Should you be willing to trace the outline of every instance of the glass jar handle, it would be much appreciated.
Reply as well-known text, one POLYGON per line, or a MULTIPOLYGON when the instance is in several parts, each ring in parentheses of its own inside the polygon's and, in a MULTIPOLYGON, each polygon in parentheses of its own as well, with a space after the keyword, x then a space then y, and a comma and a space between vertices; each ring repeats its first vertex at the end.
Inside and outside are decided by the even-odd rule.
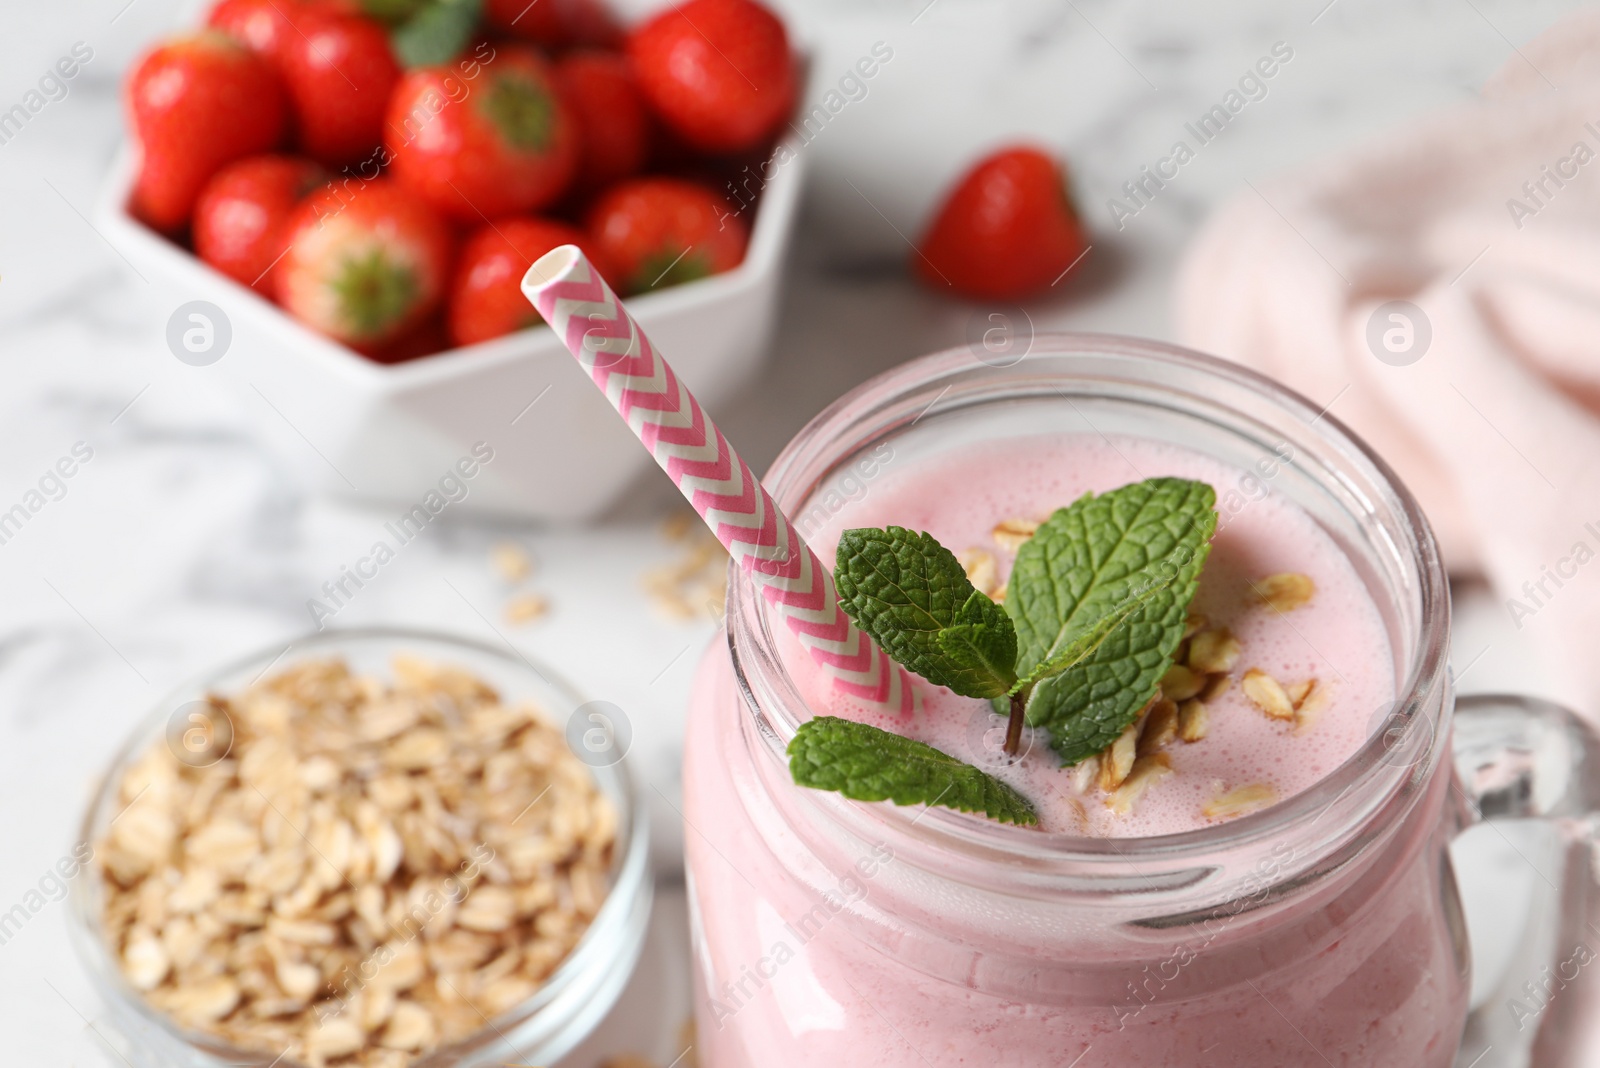
POLYGON ((1554 826, 1560 845, 1557 868, 1534 864, 1540 874, 1533 907, 1518 940, 1517 960, 1484 1003, 1470 1015, 1457 1064, 1461 1068, 1561 1068, 1600 1063, 1600 915, 1600 859, 1595 832, 1600 816, 1600 735, 1565 708, 1546 701, 1513 695, 1474 695, 1458 699, 1455 710, 1453 752, 1462 829, 1484 822, 1518 819, 1544 819, 1554 826))

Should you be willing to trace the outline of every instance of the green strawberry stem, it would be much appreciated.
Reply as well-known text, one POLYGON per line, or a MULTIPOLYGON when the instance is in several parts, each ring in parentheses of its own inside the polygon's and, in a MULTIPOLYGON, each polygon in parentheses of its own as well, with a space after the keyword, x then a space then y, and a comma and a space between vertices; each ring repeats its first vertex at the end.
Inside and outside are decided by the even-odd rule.
POLYGON ((348 330, 363 339, 382 336, 409 313, 415 304, 420 286, 415 269, 383 249, 373 248, 347 257, 330 283, 338 297, 340 312, 348 330))
POLYGON ((714 273, 709 256, 694 253, 690 250, 673 251, 669 247, 665 247, 643 258, 632 281, 634 289, 641 292, 658 288, 665 288, 705 278, 714 273))
POLYGON ((551 145, 557 112, 555 103, 543 87, 521 72, 514 72, 496 77, 487 93, 481 99, 480 108, 506 143, 517 152, 545 152, 551 145))

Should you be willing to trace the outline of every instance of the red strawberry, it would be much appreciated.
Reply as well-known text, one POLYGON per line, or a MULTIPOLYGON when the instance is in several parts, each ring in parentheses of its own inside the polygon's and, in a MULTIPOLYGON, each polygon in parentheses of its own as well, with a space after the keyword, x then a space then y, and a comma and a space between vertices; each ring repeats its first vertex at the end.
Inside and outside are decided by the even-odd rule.
POLYGON ((484 15, 489 24, 497 29, 552 48, 577 45, 607 46, 619 43, 623 34, 607 9, 599 0, 485 0, 484 15))
POLYGON ((392 97, 384 133, 394 175, 406 186, 449 217, 474 223, 501 215, 533 210, 557 200, 568 184, 577 162, 578 136, 575 125, 556 92, 549 66, 530 49, 506 47, 489 63, 464 97, 453 67, 424 67, 407 73, 392 97))
POLYGON ((308 9, 295 16, 295 29, 282 52, 281 64, 294 108, 301 148, 306 154, 333 168, 355 163, 370 157, 383 139, 382 125, 389 97, 401 74, 384 29, 372 20, 328 10, 308 9))
POLYGON ((291 18, 302 9, 299 0, 219 0, 207 14, 207 24, 230 35, 257 53, 270 60, 277 61, 290 37, 296 34, 291 18))
POLYGON ((604 52, 581 52, 568 55, 557 63, 555 72, 561 96, 575 119, 581 134, 579 174, 582 184, 593 190, 640 170, 649 151, 649 119, 631 67, 623 55, 604 52))
POLYGON ((390 180, 380 179, 346 189, 330 189, 305 201, 288 223, 289 250, 274 273, 279 301, 289 312, 312 327, 361 351, 373 352, 418 326, 440 302, 449 270, 453 239, 448 227, 437 215, 390 180))
POLYGON ((1088 240, 1071 201, 1062 168, 1051 157, 1032 147, 1012 147, 985 158, 961 179, 940 209, 913 258, 913 268, 928 285, 977 299, 1016 300, 1048 290, 1085 252, 1088 240))
POLYGON ((588 215, 588 228, 598 248, 618 274, 611 280, 623 295, 674 285, 730 270, 742 262, 748 235, 747 226, 714 191, 695 183, 671 178, 641 178, 621 182, 602 195, 588 215))
POLYGON ((520 282, 533 262, 552 249, 569 243, 580 246, 605 278, 610 274, 603 256, 584 233, 565 223, 530 217, 503 218, 476 231, 467 241, 458 260, 450 301, 448 320, 452 339, 456 345, 469 345, 543 322, 538 312, 521 292, 520 282))
POLYGON ((229 37, 214 31, 205 31, 160 45, 141 60, 125 85, 132 126, 142 150, 141 168, 132 193, 131 209, 156 229, 178 231, 188 220, 204 183, 225 163, 275 148, 284 134, 286 113, 282 86, 267 62, 229 37))
POLYGON ((447 350, 452 347, 440 315, 432 314, 394 340, 377 349, 363 353, 375 362, 386 364, 398 363, 447 350))
POLYGON ((784 24, 765 7, 749 0, 690 0, 667 10, 634 30, 627 43, 646 100, 684 140, 705 152, 726 153, 755 147, 774 134, 793 109, 797 77, 784 24))
POLYGON ((270 296, 275 290, 268 273, 288 248, 285 225, 292 212, 307 195, 327 182, 327 173, 315 162, 290 156, 266 155, 239 160, 219 171, 205 187, 196 205, 193 228, 195 250, 201 259, 223 273, 270 296))

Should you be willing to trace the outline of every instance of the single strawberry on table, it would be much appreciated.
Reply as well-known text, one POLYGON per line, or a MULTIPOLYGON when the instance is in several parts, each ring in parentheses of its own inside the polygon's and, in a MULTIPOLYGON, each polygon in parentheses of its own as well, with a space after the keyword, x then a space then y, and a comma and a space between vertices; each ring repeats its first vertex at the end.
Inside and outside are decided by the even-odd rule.
POLYGON ((297 34, 291 18, 303 8, 300 0, 219 0, 206 15, 208 25, 233 37, 258 54, 274 62, 279 60, 290 38, 297 34))
POLYGON ((467 239, 458 258, 449 302, 448 322, 451 338, 456 345, 469 345, 541 323, 541 316, 521 291, 521 280, 534 261, 558 246, 572 244, 579 246, 604 277, 611 277, 608 263, 587 235, 566 223, 532 217, 508 217, 483 226, 467 239))
POLYGON ((387 32, 380 24, 363 17, 321 7, 304 7, 295 12, 293 27, 280 54, 280 63, 293 107, 301 151, 333 169, 361 162, 372 155, 383 140, 383 124, 390 96, 402 73, 391 49, 387 32))
POLYGON ((148 53, 136 66, 124 87, 131 125, 142 152, 130 206, 135 215, 161 231, 178 231, 188 222, 201 189, 217 170, 230 161, 276 148, 284 134, 287 115, 282 85, 268 62, 227 35, 214 31, 205 31, 166 42, 148 53))
POLYGON ((352 190, 334 189, 310 197, 295 212, 287 226, 289 249, 273 273, 279 301, 298 320, 362 352, 375 352, 419 325, 439 305, 446 285, 453 249, 453 237, 446 222, 390 179, 379 178, 352 190))
POLYGON ((790 114, 795 98, 797 78, 785 25, 769 10, 752 0, 691 0, 673 5, 632 32, 626 45, 646 98, 655 111, 690 144, 704 152, 729 153, 754 147, 775 134, 790 114))
POLYGON ((536 42, 548 48, 579 46, 609 46, 621 41, 622 31, 601 0, 485 0, 484 11, 485 20, 497 30, 536 42))
POLYGON ((640 170, 646 161, 650 145, 650 120, 629 61, 618 52, 580 51, 567 54, 555 64, 558 88, 580 131, 578 179, 581 188, 594 190, 640 170))
POLYGON ((1080 261, 1088 247, 1087 235, 1072 203, 1062 166, 1036 147, 1010 147, 986 157, 962 177, 945 200, 912 257, 913 271, 931 287, 976 299, 1013 300, 1036 295, 1051 288, 1069 268, 1080 261))
POLYGON ((286 225, 295 208, 311 193, 328 182, 328 174, 312 160, 282 155, 261 155, 237 161, 221 169, 204 188, 196 206, 193 223, 194 247, 200 259, 227 275, 270 296, 275 292, 269 272, 288 249, 286 225))
POLYGON ((451 99, 450 89, 460 84, 454 66, 425 67, 408 72, 393 94, 383 135, 395 176, 401 183, 446 216, 473 224, 502 215, 534 210, 554 202, 564 191, 577 165, 578 131, 555 87, 550 67, 530 47, 502 46, 463 99, 451 99))
POLYGON ((608 189, 590 209, 586 225, 596 246, 617 274, 610 278, 622 296, 690 281, 731 270, 742 261, 748 238, 748 226, 717 193, 697 183, 673 178, 649 177, 626 180, 608 189))

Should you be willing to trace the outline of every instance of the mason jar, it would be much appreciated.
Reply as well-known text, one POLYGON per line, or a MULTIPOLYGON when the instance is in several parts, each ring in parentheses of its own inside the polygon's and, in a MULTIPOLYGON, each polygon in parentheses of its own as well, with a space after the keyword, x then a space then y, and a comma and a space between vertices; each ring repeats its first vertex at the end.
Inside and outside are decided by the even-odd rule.
POLYGON ((1271 492, 1304 509, 1347 554, 1378 607, 1393 652, 1396 701, 1374 712, 1368 742, 1322 781, 1278 804, 1227 823, 1153 838, 1088 838, 1010 826, 945 809, 866 804, 792 784, 784 748, 811 711, 784 666, 790 639, 743 573, 731 572, 726 630, 701 661, 690 709, 684 780, 700 1063, 708 1068, 1005 1064, 1010 1068, 1340 1065, 1441 1067, 1453 1064, 1468 1014, 1469 948, 1447 846, 1491 797, 1499 815, 1576 815, 1593 807, 1590 736, 1562 711, 1500 698, 1456 706, 1447 667, 1450 611, 1445 572, 1425 517, 1382 460, 1308 400, 1238 366, 1162 344, 1107 336, 1041 335, 1016 359, 957 349, 914 360, 857 388, 811 421, 780 455, 764 483, 790 517, 832 512, 876 463, 933 465, 979 442, 1044 434, 1122 435, 1173 444, 1247 473, 1241 486, 1218 487, 1219 512, 1271 492), (1451 760, 1452 715, 1470 744, 1451 760))
MULTIPOLYGON (((463 669, 493 687, 507 705, 531 703, 565 731, 569 746, 590 769, 617 816, 606 898, 576 945, 531 997, 485 1020, 481 1030, 411 1061, 416 1068, 486 1068, 508 1064, 553 1064, 591 1033, 612 1008, 630 979, 643 947, 654 891, 649 871, 647 809, 624 759, 625 740, 612 723, 597 724, 593 709, 551 670, 508 649, 429 632, 392 627, 324 631, 235 661, 186 684, 161 701, 128 740, 104 775, 81 826, 80 842, 99 843, 119 811, 117 787, 125 772, 151 746, 168 737, 173 718, 210 694, 237 694, 271 671, 303 658, 342 658, 354 673, 387 678, 392 659, 400 653, 463 669), (597 729, 606 734, 602 745, 592 744, 597 729)), ((70 927, 76 947, 106 1012, 99 1031, 126 1063, 137 1068, 220 1068, 244 1065, 302 1068, 292 1059, 234 1047, 217 1037, 191 1030, 151 1006, 129 983, 103 938, 104 877, 93 863, 74 882, 70 927)))

